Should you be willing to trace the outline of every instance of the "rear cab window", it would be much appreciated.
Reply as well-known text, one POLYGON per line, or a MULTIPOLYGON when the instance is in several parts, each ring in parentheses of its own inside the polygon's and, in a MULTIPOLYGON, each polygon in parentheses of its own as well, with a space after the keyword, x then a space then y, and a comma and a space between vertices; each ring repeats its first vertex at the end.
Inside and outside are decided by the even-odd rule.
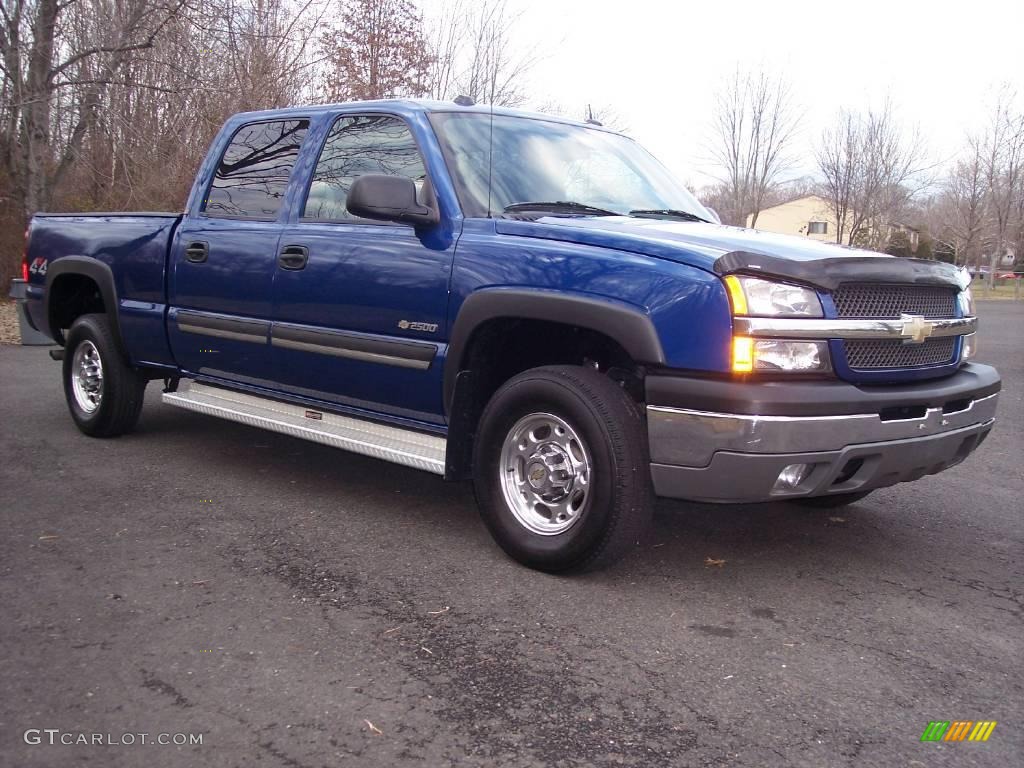
POLYGON ((276 219, 284 202, 290 176, 309 127, 309 120, 303 119, 259 122, 242 126, 233 136, 218 165, 208 193, 201 209, 205 216, 264 220, 276 219))

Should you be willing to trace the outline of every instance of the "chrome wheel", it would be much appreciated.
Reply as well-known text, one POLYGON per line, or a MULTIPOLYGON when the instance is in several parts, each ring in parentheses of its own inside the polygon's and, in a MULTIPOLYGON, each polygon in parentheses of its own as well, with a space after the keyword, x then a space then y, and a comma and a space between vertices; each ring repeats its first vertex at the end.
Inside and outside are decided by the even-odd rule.
POLYGON ((103 371, 101 359, 97 348, 90 340, 83 340, 75 349, 71 368, 72 388, 76 403, 83 412, 90 414, 98 408, 101 402, 103 394, 103 371))
POLYGON ((500 480, 505 502, 520 524, 532 532, 542 535, 558 535, 570 529, 583 515, 591 498, 591 458, 585 444, 569 424, 557 416, 546 413, 534 413, 521 418, 509 431, 503 444, 499 464, 500 480))

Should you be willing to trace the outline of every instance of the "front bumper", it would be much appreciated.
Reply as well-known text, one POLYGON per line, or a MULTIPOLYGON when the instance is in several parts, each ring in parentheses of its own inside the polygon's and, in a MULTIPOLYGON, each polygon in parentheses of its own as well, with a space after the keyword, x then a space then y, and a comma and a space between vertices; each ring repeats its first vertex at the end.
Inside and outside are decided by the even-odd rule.
POLYGON ((865 491, 934 474, 961 462, 984 440, 994 423, 1000 381, 995 369, 971 363, 945 380, 898 386, 860 387, 840 382, 726 382, 665 376, 649 377, 647 415, 653 485, 657 495, 703 501, 740 503, 865 491), (794 488, 775 488, 781 470, 792 464, 812 465, 809 474, 794 488))

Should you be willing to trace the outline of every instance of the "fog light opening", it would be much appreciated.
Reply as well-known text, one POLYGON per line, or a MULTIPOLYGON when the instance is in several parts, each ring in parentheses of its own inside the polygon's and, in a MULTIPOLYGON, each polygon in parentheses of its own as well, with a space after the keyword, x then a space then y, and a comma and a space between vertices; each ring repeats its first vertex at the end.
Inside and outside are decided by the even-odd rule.
POLYGON ((779 474, 773 488, 773 492, 789 491, 797 489, 808 477, 814 465, 800 463, 786 466, 779 474))
POLYGON ((966 361, 975 357, 977 353, 977 333, 972 333, 962 336, 962 343, 961 360, 966 361))
POLYGON ((842 484, 848 481, 860 470, 864 463, 862 458, 854 459, 847 462, 840 473, 832 483, 833 486, 842 484))

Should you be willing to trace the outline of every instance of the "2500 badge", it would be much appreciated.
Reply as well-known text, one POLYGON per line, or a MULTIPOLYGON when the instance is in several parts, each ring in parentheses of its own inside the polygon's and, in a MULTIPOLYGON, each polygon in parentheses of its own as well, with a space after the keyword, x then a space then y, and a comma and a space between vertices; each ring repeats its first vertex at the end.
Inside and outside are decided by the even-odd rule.
POLYGON ((400 320, 398 323, 398 327, 403 330, 412 330, 430 332, 436 332, 438 325, 437 323, 412 322, 405 320, 400 320))

